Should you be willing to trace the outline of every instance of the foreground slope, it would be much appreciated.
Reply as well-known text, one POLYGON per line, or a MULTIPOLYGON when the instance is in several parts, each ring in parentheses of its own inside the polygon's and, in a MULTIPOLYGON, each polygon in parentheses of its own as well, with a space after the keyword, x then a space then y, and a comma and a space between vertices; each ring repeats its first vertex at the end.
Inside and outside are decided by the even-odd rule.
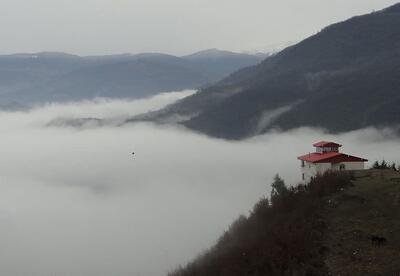
POLYGON ((186 266, 170 273, 170 276, 183 276, 206 275, 211 276, 276 275, 397 275, 400 271, 400 222, 400 213, 398 209, 400 194, 400 173, 389 171, 370 171, 370 175, 351 181, 346 175, 331 173, 318 177, 307 186, 299 186, 272 198, 271 202, 265 199, 260 200, 254 207, 249 217, 240 217, 211 249, 186 266), (379 236, 387 241, 378 244, 371 240, 371 236, 379 236))
POLYGON ((326 256, 325 263, 331 275, 398 275, 400 271, 400 212, 399 208, 400 200, 400 174, 390 171, 375 171, 374 176, 369 176, 358 179, 353 187, 335 195, 331 198, 330 205, 323 214, 328 224, 328 228, 324 242, 329 249, 326 256), (371 242, 371 235, 383 236, 387 241, 381 244, 371 242))
POLYGON ((260 64, 240 70, 224 80, 165 110, 158 114, 159 118, 178 114, 182 117, 191 117, 181 122, 190 128, 213 136, 234 139, 242 138, 264 132, 274 128, 288 129, 303 126, 323 127, 333 132, 347 131, 368 126, 395 125, 400 123, 400 41, 400 3, 387 9, 362 16, 355 17, 343 22, 329 26, 317 34, 267 59, 260 64))

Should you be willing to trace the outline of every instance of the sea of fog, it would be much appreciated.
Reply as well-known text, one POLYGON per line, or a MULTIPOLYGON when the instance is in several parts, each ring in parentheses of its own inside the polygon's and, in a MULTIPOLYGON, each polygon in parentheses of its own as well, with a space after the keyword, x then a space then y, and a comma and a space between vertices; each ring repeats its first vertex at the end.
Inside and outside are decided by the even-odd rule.
POLYGON ((312 143, 321 140, 333 140, 342 144, 345 152, 367 158, 372 162, 376 160, 400 161, 400 140, 388 130, 367 129, 336 136, 329 135, 320 130, 304 128, 282 133, 274 132, 243 141, 235 142, 210 138, 175 126, 162 126, 145 123, 94 128, 47 127, 48 122, 58 118, 71 118, 92 117, 110 119, 119 119, 159 108, 193 93, 193 90, 159 95, 149 99, 132 101, 102 99, 76 103, 47 105, 24 112, 0 112, 0 275, 110 276, 160 276, 191 259, 213 244, 239 214, 246 214, 260 197, 269 194, 272 178, 278 172, 290 185, 300 180, 300 165, 297 156, 312 151, 312 143))

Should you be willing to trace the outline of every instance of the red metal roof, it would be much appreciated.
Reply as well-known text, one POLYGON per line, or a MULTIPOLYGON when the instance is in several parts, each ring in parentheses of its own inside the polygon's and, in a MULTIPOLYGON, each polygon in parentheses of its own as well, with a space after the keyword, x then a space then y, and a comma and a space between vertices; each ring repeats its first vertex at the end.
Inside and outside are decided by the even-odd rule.
POLYGON ((324 153, 312 153, 298 157, 299 160, 307 161, 313 163, 332 163, 351 162, 365 162, 369 160, 365 159, 362 158, 358 157, 357 157, 342 153, 334 152, 328 152, 324 153))
POLYGON ((341 147, 342 145, 332 142, 325 141, 321 141, 312 145, 315 147, 341 147))

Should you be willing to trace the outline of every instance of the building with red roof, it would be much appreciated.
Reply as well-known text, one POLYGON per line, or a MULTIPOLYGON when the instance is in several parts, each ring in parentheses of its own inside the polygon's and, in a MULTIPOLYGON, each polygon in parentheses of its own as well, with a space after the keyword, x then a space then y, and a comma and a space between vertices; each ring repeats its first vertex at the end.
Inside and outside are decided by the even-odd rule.
POLYGON ((339 152, 339 148, 343 146, 334 142, 322 141, 312 145, 316 148, 315 152, 300 156, 298 158, 301 162, 302 177, 303 181, 308 182, 314 177, 318 174, 322 174, 329 170, 345 170, 349 171, 354 170, 360 170, 364 169, 364 163, 369 160, 362 158, 339 152))

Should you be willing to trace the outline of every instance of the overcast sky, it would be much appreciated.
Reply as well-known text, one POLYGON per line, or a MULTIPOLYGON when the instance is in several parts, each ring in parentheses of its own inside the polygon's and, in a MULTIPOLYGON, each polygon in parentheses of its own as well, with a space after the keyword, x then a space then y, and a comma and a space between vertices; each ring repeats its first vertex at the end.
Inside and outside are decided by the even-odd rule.
POLYGON ((97 54, 152 52, 162 52, 181 55, 207 48, 216 48, 239 51, 265 50, 280 44, 300 40, 318 31, 326 25, 357 15, 384 8, 397 2, 397 0, 226 0, 29 0, 0 0, 0 30, 1 40, 0 53, 51 51, 63 51, 82 55, 97 54))

